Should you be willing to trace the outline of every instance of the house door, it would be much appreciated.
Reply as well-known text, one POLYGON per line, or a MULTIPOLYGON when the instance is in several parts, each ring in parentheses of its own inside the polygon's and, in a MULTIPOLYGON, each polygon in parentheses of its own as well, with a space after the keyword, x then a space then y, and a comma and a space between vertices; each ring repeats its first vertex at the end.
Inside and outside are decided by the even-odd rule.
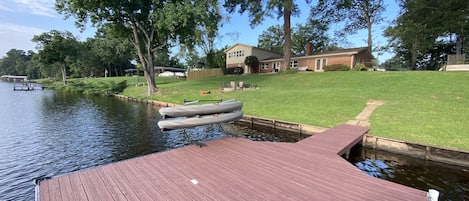
POLYGON ((316 59, 316 71, 322 71, 324 70, 323 68, 327 65, 327 61, 324 57, 324 59, 316 59))
POLYGON ((280 62, 274 62, 273 65, 273 72, 279 72, 280 70, 280 62))

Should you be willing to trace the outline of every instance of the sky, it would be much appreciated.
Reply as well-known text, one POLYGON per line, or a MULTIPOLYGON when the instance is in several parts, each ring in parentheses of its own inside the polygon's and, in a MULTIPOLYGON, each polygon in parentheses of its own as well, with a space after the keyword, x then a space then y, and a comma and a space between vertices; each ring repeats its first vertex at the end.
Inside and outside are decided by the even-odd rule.
MULTIPOLYGON (((64 16, 57 13, 54 8, 54 0, 0 0, 0 58, 3 58, 10 49, 18 49, 26 51, 31 50, 37 52, 35 43, 30 40, 36 35, 53 30, 66 31, 70 31, 81 40, 88 38, 93 37, 96 29, 94 27, 88 26, 82 33, 75 25, 75 18, 64 19, 64 16)), ((231 15, 226 14, 225 16, 229 16, 229 20, 224 20, 223 25, 218 32, 220 36, 215 43, 217 48, 220 48, 238 43, 257 46, 258 36, 270 26, 283 24, 283 19, 271 18, 267 17, 261 25, 251 28, 249 24, 249 19, 247 13, 243 14, 235 13, 231 15)), ((386 10, 383 16, 384 20, 381 24, 375 25, 372 32, 375 45, 386 45, 387 39, 382 36, 383 31, 397 16, 399 10, 396 1, 385 1, 386 10)), ((338 44, 346 48, 361 47, 367 46, 366 40, 367 36, 365 29, 347 37, 348 44, 338 44)), ((291 18, 292 27, 296 24, 306 22, 306 18, 308 17, 311 5, 306 4, 304 0, 297 0, 301 12, 300 16, 291 18)), ((375 52, 375 55, 381 63, 391 57, 392 53, 384 53, 378 56, 375 52)), ((333 30, 341 28, 337 25, 331 27, 330 36, 332 36, 333 30)))

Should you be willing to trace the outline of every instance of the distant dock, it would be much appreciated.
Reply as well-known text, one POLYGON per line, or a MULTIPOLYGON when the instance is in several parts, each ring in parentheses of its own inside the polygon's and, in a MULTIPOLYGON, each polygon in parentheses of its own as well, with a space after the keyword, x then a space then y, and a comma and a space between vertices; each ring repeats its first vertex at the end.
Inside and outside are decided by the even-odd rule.
POLYGON ((340 156, 347 155, 351 147, 360 142, 368 131, 366 127, 347 125, 341 125, 295 143, 267 142, 256 142, 241 138, 231 137, 207 142, 203 147, 192 145, 164 152, 152 154, 51 178, 39 182, 36 188, 36 199, 41 201, 68 200, 256 200, 363 200, 367 201, 384 200, 398 200, 427 201, 426 192, 367 175, 340 156))
POLYGON ((14 82, 13 90, 16 91, 26 91, 41 90, 45 89, 41 86, 40 86, 33 82, 28 80, 27 77, 28 76, 16 76, 8 75, 4 75, 0 77, 1 81, 14 82))

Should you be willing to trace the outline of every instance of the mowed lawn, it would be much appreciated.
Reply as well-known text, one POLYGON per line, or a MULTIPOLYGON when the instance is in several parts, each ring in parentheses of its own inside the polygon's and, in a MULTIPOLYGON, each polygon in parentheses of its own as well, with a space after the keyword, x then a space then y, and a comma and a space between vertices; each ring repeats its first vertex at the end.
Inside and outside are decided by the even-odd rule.
MULTIPOLYGON (((371 127, 371 134, 390 138, 465 150, 469 150, 469 72, 359 72, 351 71, 349 72, 339 72, 282 74, 229 76, 192 81, 181 81, 165 78, 156 78, 161 94, 148 98, 158 100, 182 104, 183 100, 208 99, 236 99, 244 102, 243 110, 245 114, 250 115, 308 124, 326 127, 333 127, 353 119, 363 110, 368 100, 383 100, 385 104, 377 108, 370 117, 371 127), (247 91, 220 92, 221 82, 242 81, 251 85, 257 85, 259 89, 247 91), (212 92, 208 95, 200 95, 199 90, 207 90, 212 92)), ((129 96, 143 98, 146 86, 135 87, 130 80, 130 86, 122 94, 129 96)))

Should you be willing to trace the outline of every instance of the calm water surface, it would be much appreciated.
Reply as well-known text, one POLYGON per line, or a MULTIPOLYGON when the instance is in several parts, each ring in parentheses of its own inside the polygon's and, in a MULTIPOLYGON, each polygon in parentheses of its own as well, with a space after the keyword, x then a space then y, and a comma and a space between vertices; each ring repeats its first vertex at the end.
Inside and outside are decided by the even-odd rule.
POLYGON ((192 142, 184 137, 184 132, 191 136, 191 140, 198 140, 202 141, 220 138, 226 136, 218 126, 209 126, 170 132, 160 132, 157 123, 160 118, 156 108, 143 104, 122 101, 111 97, 88 97, 81 95, 48 90, 24 91, 13 91, 13 83, 0 82, 0 200, 34 200, 34 191, 33 178, 45 176, 54 176, 134 157, 184 146, 192 142))
POLYGON ((352 150, 349 161, 356 165, 360 169, 369 175, 425 191, 432 189, 437 189, 440 193, 439 201, 465 201, 469 200, 469 167, 455 166, 437 162, 420 159, 378 150, 357 147, 352 150))

